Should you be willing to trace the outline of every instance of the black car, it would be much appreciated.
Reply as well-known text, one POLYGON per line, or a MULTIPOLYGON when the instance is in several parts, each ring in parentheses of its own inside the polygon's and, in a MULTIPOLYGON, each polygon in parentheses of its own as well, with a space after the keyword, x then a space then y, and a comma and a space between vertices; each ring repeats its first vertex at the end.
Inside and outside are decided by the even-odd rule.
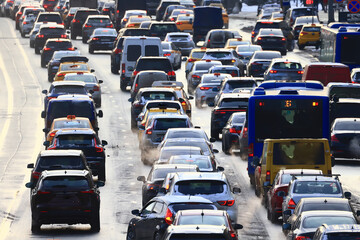
POLYGON ((172 13, 175 9, 186 9, 186 7, 182 5, 178 5, 174 4, 176 5, 171 5, 167 6, 165 11, 163 15, 163 19, 161 20, 166 21, 175 21, 169 19, 172 13))
POLYGON ((156 10, 156 21, 160 21, 164 19, 163 18, 166 8, 171 5, 180 5, 180 4, 179 0, 161 0, 161 2, 156 6, 158 6, 156 10))
POLYGON ((231 149, 238 149, 239 147, 239 135, 241 132, 243 128, 246 116, 246 112, 240 112, 238 113, 233 113, 230 117, 222 131, 222 150, 225 154, 229 154, 231 149))
POLYGON ((211 48, 224 48, 227 41, 229 39, 236 38, 231 30, 223 29, 216 29, 214 30, 210 30, 207 34, 205 38, 205 43, 204 47, 211 48))
POLYGON ((360 148, 359 144, 360 138, 360 118, 336 118, 331 128, 331 140, 330 144, 332 156, 336 158, 360 158, 360 148))
POLYGON ((175 22, 154 22, 149 26, 150 36, 155 37, 159 37, 161 40, 162 42, 165 38, 167 33, 175 32, 179 32, 175 22))
POLYGON ((273 58, 281 58, 281 53, 277 51, 255 51, 248 63, 247 66, 247 70, 246 72, 247 76, 259 77, 263 77, 264 73, 270 64, 273 58))
POLYGON ((48 24, 50 25, 45 24, 41 26, 38 33, 36 34, 35 39, 34 46, 35 52, 36 54, 40 54, 40 52, 43 48, 47 40, 51 38, 67 38, 66 30, 63 25, 56 25, 48 24))
POLYGON ((61 39, 52 38, 47 40, 41 52, 41 67, 45 68, 49 61, 51 60, 54 53, 56 51, 64 50, 73 51, 76 49, 73 45, 71 41, 69 39, 59 38, 61 39))
POLYGON ((98 15, 100 14, 98 10, 92 9, 78 9, 75 14, 73 19, 70 24, 71 34, 71 39, 74 40, 75 40, 77 36, 82 36, 82 27, 86 20, 89 15, 98 15))
POLYGON ((248 104, 248 100, 250 96, 250 93, 229 93, 227 94, 222 94, 217 103, 212 111, 211 116, 211 137, 216 138, 214 139, 219 139, 219 135, 222 131, 223 127, 225 127, 226 123, 230 117, 234 112, 246 112, 248 104))
POLYGON ((105 164, 106 156, 104 146, 107 145, 107 142, 103 140, 101 142, 94 130, 88 129, 59 129, 56 133, 51 143, 47 142, 48 141, 44 142, 44 146, 48 146, 47 150, 75 149, 82 150, 86 157, 87 162, 94 176, 98 176, 98 180, 105 182, 106 178, 105 164))
POLYGON ((42 172, 46 170, 62 170, 60 169, 84 170, 91 171, 87 164, 85 156, 81 150, 59 150, 55 151, 45 150, 39 153, 35 164, 33 163, 28 164, 27 167, 32 169, 31 174, 30 181, 33 185, 35 187, 42 172))
POLYGON ((145 176, 139 176, 136 180, 143 182, 142 189, 142 203, 143 207, 144 205, 158 194, 159 190, 162 186, 165 178, 168 173, 179 172, 193 172, 198 171, 198 167, 196 165, 178 164, 154 164, 148 175, 147 179, 145 179, 145 176))
POLYGON ((46 171, 48 170, 42 172, 38 182, 35 187, 31 181, 25 185, 29 188, 34 188, 31 192, 30 200, 31 204, 31 213, 32 217, 31 226, 31 230, 34 234, 40 232, 41 225, 46 224, 79 224, 90 224, 93 232, 100 232, 100 193, 97 186, 103 186, 103 183, 99 182, 95 185, 90 172, 85 170, 60 170, 46 171))
POLYGON ((56 74, 57 73, 61 62, 60 61, 62 57, 69 56, 80 56, 80 52, 78 51, 60 50, 62 51, 56 51, 54 52, 52 57, 48 63, 47 65, 48 73, 48 80, 49 82, 53 82, 53 80, 56 74))
POLYGON ((269 28, 276 29, 280 29, 281 25, 280 23, 283 21, 279 20, 258 20, 255 25, 254 28, 251 33, 251 42, 254 43, 254 41, 260 30, 261 29, 269 28))
POLYGON ((255 39, 253 44, 259 45, 261 46, 263 50, 269 50, 280 51, 282 55, 286 55, 287 49, 287 41, 281 29, 260 29, 259 33, 255 39))
POLYGON ((135 65, 130 84, 131 86, 138 72, 148 70, 153 70, 164 71, 168 76, 170 81, 176 81, 176 75, 174 70, 170 61, 167 57, 157 57, 153 56, 149 57, 146 57, 142 56, 144 57, 139 57, 135 65))
POLYGON ((161 239, 161 237, 164 233, 168 226, 172 224, 176 213, 180 210, 195 209, 217 209, 215 205, 210 201, 204 198, 195 196, 166 196, 162 196, 156 197, 151 200, 140 210, 132 210, 132 214, 136 216, 131 219, 128 226, 127 235, 127 239, 131 240, 142 239, 161 239))
POLYGON ((90 54, 94 53, 95 50, 112 50, 117 34, 115 29, 98 28, 93 31, 93 32, 88 41, 88 50, 90 54))
POLYGON ((52 12, 54 9, 54 8, 58 2, 60 0, 42 0, 41 3, 40 3, 43 8, 48 12, 52 12))

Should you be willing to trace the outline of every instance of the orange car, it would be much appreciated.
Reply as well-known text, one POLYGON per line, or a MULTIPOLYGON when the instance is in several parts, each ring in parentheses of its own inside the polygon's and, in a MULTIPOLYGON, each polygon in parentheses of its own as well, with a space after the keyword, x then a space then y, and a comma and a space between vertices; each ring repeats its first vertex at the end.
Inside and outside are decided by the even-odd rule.
POLYGON ((137 16, 130 16, 129 20, 128 21, 125 26, 125 28, 139 28, 142 22, 147 21, 151 21, 151 18, 149 16, 145 16, 139 15, 137 16))
POLYGON ((193 29, 193 23, 194 15, 192 14, 179 14, 176 21, 176 25, 179 31, 188 32, 192 33, 193 29))

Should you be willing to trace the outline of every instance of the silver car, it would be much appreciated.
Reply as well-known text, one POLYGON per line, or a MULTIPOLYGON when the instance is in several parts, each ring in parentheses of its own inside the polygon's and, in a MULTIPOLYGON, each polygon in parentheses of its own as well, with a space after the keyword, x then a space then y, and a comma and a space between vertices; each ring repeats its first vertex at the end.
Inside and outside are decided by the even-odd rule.
POLYGON ((242 191, 237 187, 231 188, 225 174, 221 172, 178 172, 180 173, 175 173, 172 181, 169 187, 167 195, 173 196, 194 195, 198 196, 203 197, 213 202, 219 210, 226 210, 234 224, 237 220, 237 204, 235 200, 234 193, 239 193, 242 191))
POLYGON ((187 77, 188 89, 188 93, 191 94, 193 93, 196 88, 199 84, 201 80, 202 75, 208 73, 209 69, 213 66, 217 65, 221 65, 223 64, 219 61, 206 60, 202 60, 200 61, 196 61, 193 65, 187 77))
POLYGON ((191 50, 195 48, 195 44, 190 33, 172 32, 174 33, 167 33, 165 40, 166 42, 170 42, 174 43, 176 47, 180 49, 182 55, 189 56, 191 50))
POLYGON ((42 22, 34 24, 33 28, 30 32, 30 38, 29 36, 30 46, 32 48, 34 48, 35 42, 35 38, 38 32, 39 32, 40 26, 44 23, 42 22))
POLYGON ((101 88, 100 84, 103 83, 103 80, 98 80, 94 73, 70 73, 65 75, 64 80, 65 81, 80 81, 85 83, 85 86, 88 92, 92 94, 92 97, 95 103, 96 107, 101 107, 101 88))
POLYGON ((206 104, 214 102, 214 99, 218 92, 222 81, 226 78, 231 78, 231 74, 217 73, 210 73, 202 75, 200 84, 196 87, 195 92, 195 103, 196 107, 201 108, 204 103, 206 104))
POLYGON ((109 29, 113 28, 113 25, 108 15, 90 15, 86 20, 82 28, 82 42, 85 43, 88 41, 94 30, 94 29, 99 28, 109 28, 109 29))
POLYGON ((163 51, 163 55, 167 57, 170 61, 175 71, 181 68, 181 60, 182 56, 180 51, 178 47, 176 47, 174 43, 170 42, 164 42, 164 41, 161 43, 163 51))
POLYGON ((281 58, 276 58, 271 61, 270 65, 264 73, 264 81, 269 80, 301 80, 304 71, 303 70, 301 63, 297 60, 281 58))
POLYGON ((261 51, 262 49, 260 45, 240 45, 236 47, 236 51, 240 60, 242 60, 245 65, 247 65, 251 57, 255 51, 261 51))
POLYGON ((23 21, 19 21, 19 29, 22 37, 25 37, 26 34, 29 34, 32 29, 33 29, 36 18, 36 16, 34 15, 26 15, 23 21))

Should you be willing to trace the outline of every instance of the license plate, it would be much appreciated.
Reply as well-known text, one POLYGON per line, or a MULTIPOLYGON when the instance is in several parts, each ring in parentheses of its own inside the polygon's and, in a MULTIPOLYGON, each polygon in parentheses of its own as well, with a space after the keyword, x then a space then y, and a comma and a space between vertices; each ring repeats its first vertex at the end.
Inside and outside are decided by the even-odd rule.
POLYGON ((267 39, 267 41, 271 42, 275 42, 277 40, 275 39, 269 38, 271 39, 267 39))
POLYGON ((105 38, 100 40, 103 42, 108 42, 112 40, 105 38))

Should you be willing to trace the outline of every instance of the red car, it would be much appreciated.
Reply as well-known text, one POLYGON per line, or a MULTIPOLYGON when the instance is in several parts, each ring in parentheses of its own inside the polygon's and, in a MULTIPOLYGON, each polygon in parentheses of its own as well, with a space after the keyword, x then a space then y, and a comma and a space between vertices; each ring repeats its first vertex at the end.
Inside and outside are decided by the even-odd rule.
POLYGON ((285 170, 280 170, 277 174, 271 187, 267 193, 265 201, 266 201, 267 213, 267 218, 274 224, 282 214, 282 208, 283 196, 286 196, 288 192, 288 185, 291 179, 293 174, 299 175, 301 174, 305 175, 318 174, 322 174, 322 170, 306 169, 283 169, 285 170))

